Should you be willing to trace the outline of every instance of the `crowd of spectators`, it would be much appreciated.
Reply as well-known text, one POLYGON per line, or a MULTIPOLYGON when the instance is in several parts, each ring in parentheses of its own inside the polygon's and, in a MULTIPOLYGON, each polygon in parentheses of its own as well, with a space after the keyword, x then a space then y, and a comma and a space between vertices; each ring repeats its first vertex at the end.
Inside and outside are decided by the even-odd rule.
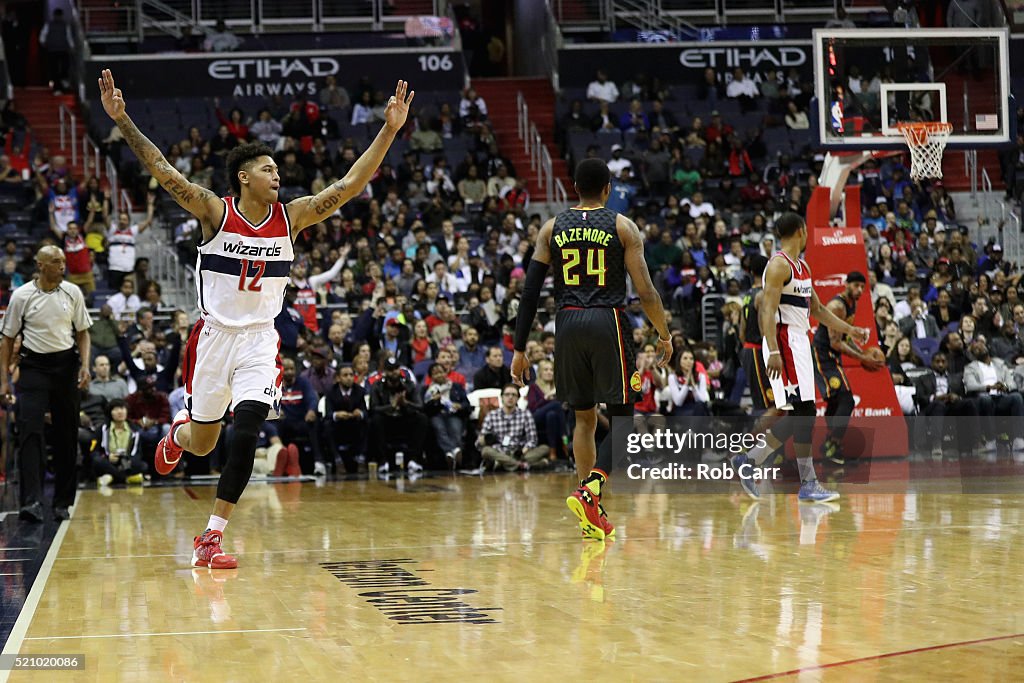
MULTIPOLYGON (((282 419, 266 423, 256 471, 274 475, 344 471, 444 468, 534 469, 565 465, 571 457, 572 412, 558 399, 553 380, 555 300, 546 294, 527 350, 535 381, 521 391, 510 384, 511 336, 524 274, 543 215, 530 213, 527 186, 493 140, 486 101, 471 90, 419 108, 396 145, 401 162, 386 161, 361 195, 298 239, 290 286, 277 322, 283 360, 282 419), (466 153, 450 160, 452 146, 466 153)), ((642 381, 636 409, 646 414, 703 415, 742 411, 745 383, 739 361, 741 305, 753 282, 752 268, 774 252, 773 221, 785 210, 803 213, 815 182, 818 160, 766 156, 760 130, 742 134, 714 109, 714 98, 736 98, 740 117, 754 112, 798 124, 806 104, 787 79, 773 95, 738 72, 726 84, 710 73, 705 84, 709 124, 689 121, 642 79, 617 86, 600 74, 587 92, 594 103, 572 103, 561 128, 565 141, 575 126, 614 127, 622 142, 644 141, 645 151, 613 144, 607 159, 615 175, 609 206, 634 218, 646 239, 647 262, 668 310, 675 352, 667 372, 656 368, 653 331, 635 298, 627 303, 642 381), (634 98, 617 118, 608 106, 623 93, 634 98), (718 319, 709 328, 701 313, 709 301, 718 319)), ((31 231, 0 221, 5 243, 0 284, 3 296, 32 275, 31 255, 42 242, 64 246, 71 279, 99 309, 93 333, 95 379, 83 401, 82 459, 101 483, 139 483, 171 416, 184 404, 179 359, 194 318, 166 304, 134 242, 145 229, 164 231, 186 263, 194 263, 198 224, 176 210, 139 168, 137 196, 147 209, 136 224, 127 212, 118 212, 97 178, 73 179, 65 160, 31 144, 31 134, 10 102, 4 109, 7 154, 0 158, 0 191, 31 216, 31 231)), ((957 222, 956 207, 940 183, 910 182, 900 157, 866 164, 849 180, 862 186, 864 231, 879 335, 907 414, 970 411, 983 415, 1024 413, 1024 308, 1017 265, 1004 262, 1000 246, 957 222), (946 381, 942 364, 959 377, 946 381)), ((219 131, 190 129, 165 150, 168 159, 193 181, 226 195, 223 156, 243 140, 260 139, 275 148, 282 179, 282 201, 313 192, 342 177, 365 147, 365 138, 348 134, 360 126, 376 130, 378 93, 365 79, 349 90, 329 77, 316 101, 300 98, 287 107, 268 102, 255 113, 217 107, 219 131)), ((218 467, 217 450, 208 459, 186 458, 186 474, 218 467)), ((982 423, 975 440, 991 441, 994 433, 982 423)), ((122 150, 122 166, 134 163, 122 150)))

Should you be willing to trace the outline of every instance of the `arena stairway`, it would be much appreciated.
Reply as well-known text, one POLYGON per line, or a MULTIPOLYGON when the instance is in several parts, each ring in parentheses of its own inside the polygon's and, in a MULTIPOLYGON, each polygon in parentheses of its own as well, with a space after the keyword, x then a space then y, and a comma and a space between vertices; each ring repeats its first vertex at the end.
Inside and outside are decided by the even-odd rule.
POLYGON ((527 104, 531 121, 535 125, 551 157, 555 177, 560 179, 572 200, 574 196, 573 186, 566 162, 561 158, 554 138, 555 128, 555 95, 550 81, 545 78, 478 78, 472 80, 472 85, 487 104, 489 119, 500 149, 514 165, 518 175, 528 177, 531 202, 547 202, 551 200, 546 194, 546 189, 539 184, 537 175, 530 167, 530 159, 518 137, 518 115, 516 107, 516 92, 522 92, 527 104))

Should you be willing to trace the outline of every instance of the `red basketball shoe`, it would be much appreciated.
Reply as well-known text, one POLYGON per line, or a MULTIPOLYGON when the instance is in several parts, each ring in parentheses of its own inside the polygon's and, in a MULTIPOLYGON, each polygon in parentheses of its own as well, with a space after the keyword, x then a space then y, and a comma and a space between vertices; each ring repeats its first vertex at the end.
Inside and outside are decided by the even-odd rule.
MULTIPOLYGON (((610 541, 615 541, 615 527, 608 518, 603 506, 599 502, 598 507, 600 511, 600 518, 599 516, 600 525, 605 535, 603 540, 610 541)), ((580 530, 584 539, 591 539, 592 537, 585 531, 580 530)))
POLYGON ((173 436, 177 428, 189 422, 190 418, 187 410, 182 409, 175 416, 167 435, 162 438, 157 444, 154 457, 154 464, 156 472, 162 476, 168 475, 175 469, 181 458, 183 449, 174 442, 173 436))
POLYGON ((605 540, 614 540, 615 532, 615 526, 610 522, 602 505, 598 502, 598 506, 600 513, 599 521, 605 534, 605 540))
POLYGON ((601 541, 605 539, 605 532, 600 518, 601 514, 598 501, 589 488, 582 486, 566 498, 566 504, 579 520, 579 526, 583 534, 584 538, 601 541))
POLYGON ((223 552, 221 545, 223 538, 222 532, 214 530, 207 530, 201 535, 194 538, 194 552, 191 564, 195 567, 208 567, 212 569, 232 569, 238 566, 236 558, 223 552))

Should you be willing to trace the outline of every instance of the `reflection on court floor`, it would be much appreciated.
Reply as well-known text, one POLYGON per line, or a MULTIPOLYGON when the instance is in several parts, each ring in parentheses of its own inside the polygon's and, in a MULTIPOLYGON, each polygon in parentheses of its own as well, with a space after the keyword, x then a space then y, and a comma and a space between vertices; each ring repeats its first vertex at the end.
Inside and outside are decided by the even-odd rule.
MULTIPOLYGON (((225 547, 241 559, 238 571, 213 572, 190 569, 191 533, 206 519, 214 487, 120 490, 107 497, 84 491, 20 645, 21 654, 84 653, 87 670, 61 673, 61 680, 195 680, 212 674, 227 680, 449 680, 477 676, 493 680, 569 680, 585 670, 608 680, 875 680, 1009 680, 1019 677, 1024 648, 1021 527, 1024 522, 1024 496, 1012 494, 965 495, 958 480, 934 478, 872 492, 872 485, 848 485, 837 503, 807 506, 782 493, 753 504, 739 491, 696 495, 609 494, 605 504, 619 530, 614 543, 584 543, 562 500, 571 484, 569 475, 427 478, 414 482, 365 481, 252 485, 228 528, 225 547)), ((40 680, 37 673, 12 672, 11 681, 40 680)))

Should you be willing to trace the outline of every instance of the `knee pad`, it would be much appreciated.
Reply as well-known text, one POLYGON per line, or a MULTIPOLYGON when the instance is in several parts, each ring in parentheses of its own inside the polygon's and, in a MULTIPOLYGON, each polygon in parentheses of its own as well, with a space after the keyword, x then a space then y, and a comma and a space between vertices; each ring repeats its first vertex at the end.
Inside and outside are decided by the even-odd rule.
POLYGON ((262 425, 269 413, 270 405, 255 401, 243 401, 236 406, 234 413, 233 437, 217 488, 217 497, 233 504, 237 503, 251 476, 255 458, 255 448, 262 425))
POLYGON ((269 413, 270 405, 255 401, 243 401, 236 406, 234 412, 233 430, 235 437, 258 437, 261 428, 269 413))

